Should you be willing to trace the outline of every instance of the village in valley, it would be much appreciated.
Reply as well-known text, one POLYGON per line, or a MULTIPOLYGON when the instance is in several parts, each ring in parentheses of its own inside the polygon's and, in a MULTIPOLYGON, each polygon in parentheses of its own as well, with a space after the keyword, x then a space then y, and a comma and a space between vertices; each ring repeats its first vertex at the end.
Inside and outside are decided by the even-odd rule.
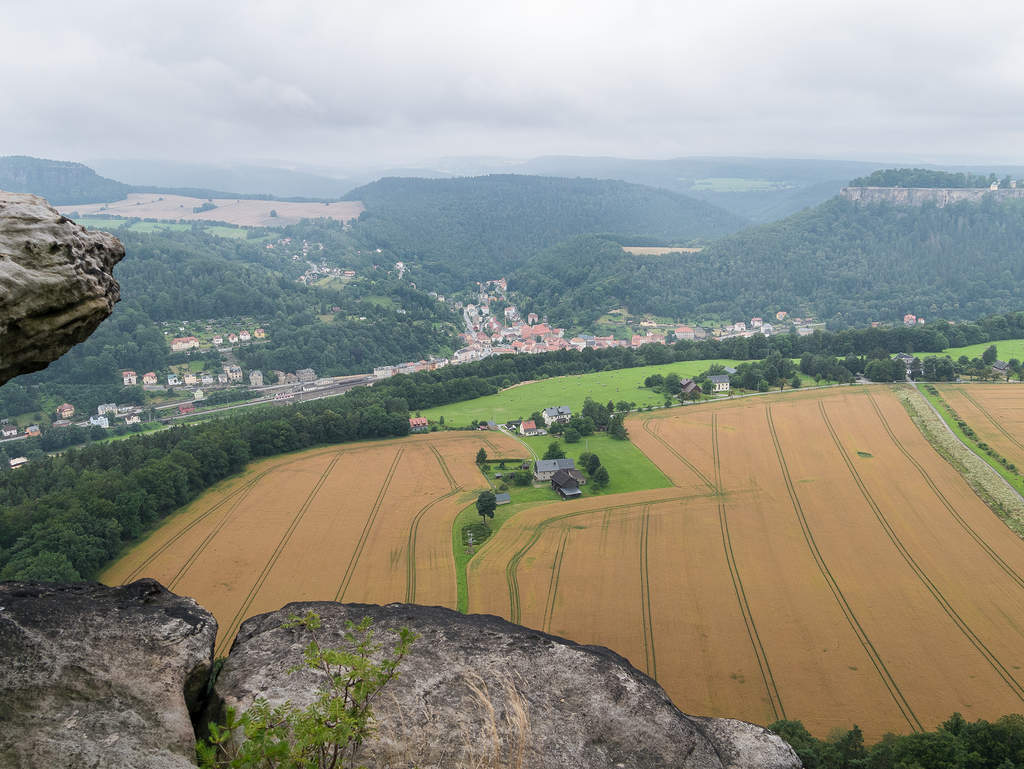
MULTIPOLYGON (((449 358, 432 358, 376 367, 373 372, 374 379, 382 379, 399 374, 408 374, 481 360, 496 355, 521 354, 536 354, 566 350, 602 349, 616 347, 636 349, 646 344, 670 344, 678 340, 696 341, 794 332, 803 337, 824 326, 811 318, 790 317, 788 311, 779 311, 771 321, 758 317, 733 323, 691 326, 646 318, 637 320, 629 339, 583 333, 567 335, 566 330, 548 325, 547 320, 530 311, 524 318, 516 305, 511 302, 507 279, 501 278, 479 283, 476 303, 455 302, 455 310, 461 311, 464 330, 458 335, 462 346, 449 358), (492 312, 492 306, 501 308, 500 312, 492 312)), ((431 291, 431 296, 443 302, 446 298, 431 291)))

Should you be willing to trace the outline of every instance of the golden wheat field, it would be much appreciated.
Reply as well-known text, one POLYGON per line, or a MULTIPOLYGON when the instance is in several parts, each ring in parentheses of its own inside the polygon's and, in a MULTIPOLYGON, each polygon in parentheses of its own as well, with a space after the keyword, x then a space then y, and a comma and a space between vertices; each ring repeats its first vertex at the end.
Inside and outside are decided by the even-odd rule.
POLYGON ((962 384, 939 384, 935 386, 945 401, 974 429, 980 440, 987 443, 1000 454, 1019 467, 1024 467, 1024 385, 1017 383, 980 383, 962 384))
POLYGON ((1012 535, 922 438, 888 388, 871 387, 776 395, 673 410, 629 420, 632 438, 676 484, 675 488, 568 506, 549 506, 518 514, 487 543, 469 567, 470 609, 494 613, 583 642, 610 645, 659 681, 683 711, 737 717, 761 723, 784 717, 801 719, 816 735, 857 722, 869 737, 933 727, 955 710, 970 718, 992 718, 1024 708, 1024 543, 1012 535))
MULTIPOLYGON (((626 421, 632 441, 670 478, 673 487, 531 505, 513 514, 468 563, 468 610, 490 613, 583 643, 607 645, 660 682, 682 711, 705 715, 726 715, 765 724, 780 718, 801 719, 817 736, 858 723, 868 739, 933 727, 957 710, 970 720, 1024 711, 1024 543, 1003 525, 919 433, 888 385, 772 394, 634 415, 626 421)), ((496 433, 439 433, 392 441, 341 445, 257 462, 241 477, 216 487, 175 517, 103 575, 110 584, 150 575, 208 607, 222 623, 217 652, 224 653, 242 619, 293 600, 406 601, 455 607, 457 592, 451 530, 455 516, 486 483, 472 461, 480 445, 492 455, 519 456, 523 446, 496 433)))
POLYGON ((226 653, 243 619, 297 600, 329 600, 382 603, 404 601, 455 608, 457 593, 451 531, 454 517, 487 484, 473 463, 478 448, 515 457, 523 446, 500 434, 452 432, 361 444, 345 444, 266 459, 252 464, 242 476, 222 483, 196 500, 108 569, 101 578, 106 584, 119 584, 143 577, 153 577, 175 592, 193 597, 214 614, 219 624, 217 654, 226 653))

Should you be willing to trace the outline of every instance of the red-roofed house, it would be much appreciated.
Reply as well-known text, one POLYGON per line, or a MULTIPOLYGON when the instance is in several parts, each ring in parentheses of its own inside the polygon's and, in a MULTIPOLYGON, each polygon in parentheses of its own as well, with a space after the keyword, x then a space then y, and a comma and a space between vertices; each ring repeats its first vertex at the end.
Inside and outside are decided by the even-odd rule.
POLYGON ((68 403, 64 403, 57 407, 56 412, 61 419, 70 419, 74 415, 75 411, 74 406, 68 403))
POLYGON ((409 420, 411 432, 423 432, 428 430, 428 419, 424 417, 411 417, 409 420))
POLYGON ((537 427, 535 421, 531 420, 527 420, 520 423, 519 430, 520 434, 525 436, 540 435, 546 434, 545 431, 537 427))
POLYGON ((135 371, 127 370, 122 372, 123 382, 124 386, 137 385, 137 375, 135 371))
POLYGON ((158 383, 157 376, 154 372, 148 372, 143 375, 143 385, 155 385, 158 383))

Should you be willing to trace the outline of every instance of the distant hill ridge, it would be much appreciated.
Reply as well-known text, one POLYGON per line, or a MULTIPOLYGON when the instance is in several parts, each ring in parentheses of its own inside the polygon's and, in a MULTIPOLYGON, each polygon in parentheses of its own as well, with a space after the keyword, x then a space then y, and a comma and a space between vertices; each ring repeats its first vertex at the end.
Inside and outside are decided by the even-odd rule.
POLYGON ((51 205, 65 205, 95 202, 112 202, 123 198, 133 189, 128 185, 100 176, 83 164, 75 162, 40 159, 26 156, 0 156, 0 190, 35 194, 46 198, 51 205))
POLYGON ((290 202, 325 202, 326 198, 306 197, 282 197, 258 193, 241 193, 189 187, 180 188, 149 185, 130 185, 98 175, 94 170, 82 163, 38 158, 27 156, 0 156, 0 190, 35 194, 45 198, 51 205, 62 206, 95 203, 109 203, 121 200, 131 193, 175 194, 191 197, 271 200, 290 202))
POLYGON ((367 209, 353 232, 369 247, 386 249, 425 268, 421 275, 439 289, 461 288, 467 282, 502 276, 539 251, 570 238, 589 233, 609 233, 624 238, 654 239, 673 244, 709 241, 739 230, 748 224, 747 220, 716 206, 672 191, 618 181, 501 174, 447 179, 388 177, 350 191, 346 199, 363 201, 367 209))

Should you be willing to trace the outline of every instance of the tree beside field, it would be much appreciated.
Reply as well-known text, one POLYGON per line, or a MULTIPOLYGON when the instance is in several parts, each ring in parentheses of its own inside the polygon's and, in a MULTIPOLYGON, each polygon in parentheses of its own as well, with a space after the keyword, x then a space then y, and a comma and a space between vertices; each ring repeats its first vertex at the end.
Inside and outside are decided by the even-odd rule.
POLYGON ((485 525, 488 519, 493 519, 497 505, 495 493, 489 491, 485 491, 480 493, 476 501, 476 506, 478 513, 482 518, 485 525))

